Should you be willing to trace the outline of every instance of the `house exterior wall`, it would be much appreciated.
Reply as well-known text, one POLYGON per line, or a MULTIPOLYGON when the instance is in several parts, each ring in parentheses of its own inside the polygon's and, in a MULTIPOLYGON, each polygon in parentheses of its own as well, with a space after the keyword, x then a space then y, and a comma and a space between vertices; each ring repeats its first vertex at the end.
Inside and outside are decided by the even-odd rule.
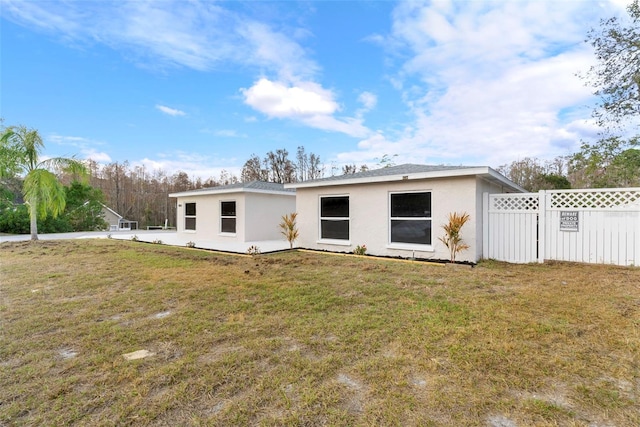
POLYGON ((285 240, 279 232, 278 225, 281 221, 281 216, 296 211, 295 195, 284 195, 248 192, 231 193, 198 195, 177 197, 177 232, 186 236, 193 235, 192 241, 203 240, 214 242, 248 242, 270 240, 285 240), (222 201, 236 201, 236 234, 221 233, 221 205, 222 201), (186 203, 192 203, 196 203, 196 231, 185 230, 185 209, 186 203))
POLYGON ((246 197, 245 208, 245 241, 284 240, 284 236, 280 234, 280 230, 278 226, 281 222, 281 216, 295 212, 296 206, 295 195, 260 194, 262 193, 248 193, 246 197))
POLYGON ((101 210, 103 214, 103 218, 109 225, 110 226, 118 226, 120 217, 108 209, 105 208, 101 210))
POLYGON ((378 183, 298 188, 296 196, 300 235, 298 247, 339 252, 351 252, 359 245, 366 245, 368 254, 384 256, 395 256, 431 259, 449 259, 449 252, 445 245, 437 239, 445 234, 441 226, 447 222, 449 213, 456 212, 467 212, 471 218, 462 230, 462 238, 471 247, 457 256, 457 260, 474 262, 480 259, 482 252, 482 191, 500 192, 502 188, 472 176, 461 177, 399 181, 378 183), (432 226, 431 239, 432 243, 430 248, 420 245, 398 244, 390 244, 390 193, 424 191, 431 192, 432 226), (325 196, 340 196, 349 195, 349 215, 350 223, 349 240, 329 243, 320 239, 320 197, 325 196))
POLYGON ((186 235, 193 235, 193 240, 204 240, 218 242, 245 242, 245 231, 244 222, 246 209, 245 208, 246 193, 228 193, 230 194, 201 195, 177 197, 177 232, 186 235), (221 209, 220 205, 222 201, 236 201, 236 234, 225 233, 221 233, 220 229, 221 209), (196 202, 196 230, 185 230, 185 207, 187 203, 193 203, 196 202))

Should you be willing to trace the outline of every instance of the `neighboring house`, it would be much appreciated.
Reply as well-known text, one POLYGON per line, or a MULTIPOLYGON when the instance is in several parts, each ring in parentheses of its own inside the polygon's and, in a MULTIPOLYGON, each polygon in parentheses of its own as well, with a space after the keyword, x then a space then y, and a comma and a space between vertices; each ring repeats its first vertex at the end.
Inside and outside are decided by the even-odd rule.
POLYGON ((109 231, 129 231, 133 229, 137 229, 137 221, 130 221, 124 218, 119 214, 110 208, 104 205, 102 211, 104 220, 106 221, 109 226, 109 231))
POLYGON ((237 243, 284 239, 280 233, 279 226, 282 216, 294 212, 296 207, 295 190, 285 189, 282 184, 255 181, 247 183, 240 183, 169 194, 169 196, 177 198, 177 232, 182 235, 193 235, 193 239, 222 243, 237 243))
POLYGON ((284 185, 295 190, 299 232, 297 247, 338 252, 351 252, 359 245, 366 245, 368 254, 412 258, 449 260, 448 248, 437 238, 445 235, 441 226, 447 222, 449 214, 467 212, 471 220, 462 228, 461 237, 471 247, 458 255, 457 260, 475 262, 482 258, 483 242, 483 193, 502 193, 525 192, 522 188, 489 167, 464 167, 405 164, 376 170, 284 185))

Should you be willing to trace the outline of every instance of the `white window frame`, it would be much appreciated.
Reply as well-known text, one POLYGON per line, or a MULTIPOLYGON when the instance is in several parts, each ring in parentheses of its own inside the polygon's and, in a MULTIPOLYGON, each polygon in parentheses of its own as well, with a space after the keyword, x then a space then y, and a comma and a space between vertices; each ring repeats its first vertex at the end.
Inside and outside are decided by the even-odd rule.
POLYGON ((219 234, 226 236, 235 236, 237 233, 238 219, 237 221, 238 213, 238 205, 237 200, 220 200, 219 206, 220 210, 219 229, 220 230, 219 234), (232 217, 235 221, 235 232, 228 232, 222 231, 222 219, 228 219, 232 217), (223 203, 229 203, 231 202, 235 204, 235 215, 233 216, 223 215, 222 206, 223 203))
POLYGON ((398 249, 418 251, 427 251, 431 252, 434 251, 433 232, 433 190, 423 190, 395 191, 389 192, 388 199, 388 241, 387 248, 394 249, 398 249), (411 194, 414 193, 429 193, 431 201, 431 216, 427 217, 392 217, 392 195, 405 194, 411 194), (410 243, 400 242, 392 242, 392 220, 413 221, 424 221, 426 220, 431 221, 431 244, 410 243))
POLYGON ((184 202, 184 231, 190 233, 195 233, 197 229, 197 203, 194 201, 184 202), (190 205, 188 204, 193 204, 195 208, 195 214, 193 215, 187 215, 187 205, 190 205), (193 219, 194 223, 194 228, 187 228, 187 219, 193 219))
POLYGON ((350 194, 327 194, 318 196, 318 234, 319 238, 316 243, 345 246, 350 246, 351 244, 350 240, 351 236, 351 220, 350 216, 351 212, 351 207, 350 194), (349 202, 349 216, 345 217, 322 217, 322 199, 329 198, 340 198, 347 198, 349 202), (348 239, 334 239, 322 238, 322 220, 327 221, 348 221, 348 239))

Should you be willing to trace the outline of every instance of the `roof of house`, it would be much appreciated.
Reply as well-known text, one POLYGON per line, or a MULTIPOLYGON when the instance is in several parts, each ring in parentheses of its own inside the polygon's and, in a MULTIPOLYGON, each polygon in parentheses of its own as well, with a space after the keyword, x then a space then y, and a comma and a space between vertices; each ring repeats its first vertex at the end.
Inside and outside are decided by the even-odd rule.
POLYGON ((197 196, 213 194, 237 193, 241 192, 286 195, 291 196, 295 196, 295 189, 291 188, 285 188, 283 184, 259 181, 252 181, 250 182, 243 182, 222 186, 204 188, 169 194, 170 197, 176 197, 197 196))
POLYGON ((422 179, 444 178, 475 175, 507 187, 516 192, 526 192, 523 188, 508 179, 490 167, 482 166, 453 166, 435 165, 404 164, 400 165, 361 172, 289 184, 285 184, 285 188, 308 188, 326 186, 376 183, 409 180, 422 179))
MULTIPOLYGON (((103 208, 103 210, 107 210, 108 211, 112 214, 119 219, 123 219, 123 216, 119 214, 109 207, 104 204, 101 204, 103 208)), ((90 202, 86 201, 84 205, 88 204, 90 202)))

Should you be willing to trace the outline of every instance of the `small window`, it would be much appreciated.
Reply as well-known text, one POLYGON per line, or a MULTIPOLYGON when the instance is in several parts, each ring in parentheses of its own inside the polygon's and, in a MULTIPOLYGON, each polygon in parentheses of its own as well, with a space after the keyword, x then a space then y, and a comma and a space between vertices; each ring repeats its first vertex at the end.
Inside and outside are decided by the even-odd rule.
POLYGON ((320 220, 321 226, 320 235, 321 239, 349 240, 349 196, 336 196, 334 197, 322 197, 320 200, 320 220))
POLYGON ((236 201, 222 201, 221 204, 221 233, 236 233, 236 201))
POLYGON ((196 203, 185 203, 185 230, 196 230, 196 203))
POLYGON ((431 192, 417 192, 413 193, 396 193, 390 195, 390 243, 402 243, 428 245, 432 245, 432 229, 431 196, 431 192))

